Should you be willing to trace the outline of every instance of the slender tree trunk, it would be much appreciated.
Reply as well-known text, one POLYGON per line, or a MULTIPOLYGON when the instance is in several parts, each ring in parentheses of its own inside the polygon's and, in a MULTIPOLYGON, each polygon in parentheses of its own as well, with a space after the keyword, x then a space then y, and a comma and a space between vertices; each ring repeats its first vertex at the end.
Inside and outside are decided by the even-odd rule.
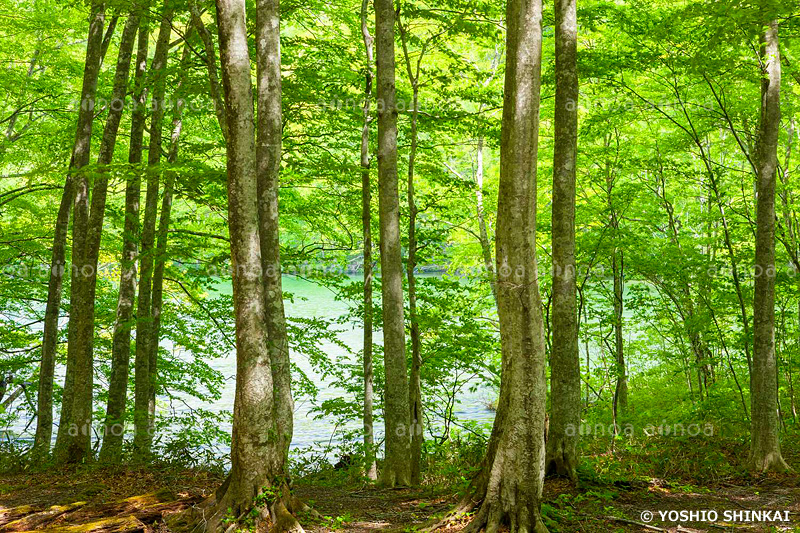
POLYGON ((417 120, 418 90, 415 86, 413 100, 411 146, 409 158, 408 179, 408 187, 407 191, 409 212, 407 270, 409 304, 409 315, 412 355, 410 373, 409 391, 411 444, 411 484, 420 484, 420 466, 423 438, 423 413, 420 377, 422 363, 420 331, 417 315, 416 280, 415 276, 417 243, 416 230, 417 209, 414 196, 414 160, 416 155, 417 141, 417 120))
POLYGON ((210 96, 215 107, 215 113, 224 138, 226 133, 225 105, 222 98, 222 92, 220 87, 216 61, 216 54, 213 41, 211 34, 205 26, 202 20, 200 12, 194 0, 189 3, 192 23, 196 29, 202 41, 205 55, 205 61, 207 66, 209 81, 210 96))
MULTIPOLYGON (((155 429, 155 408, 157 392, 157 368, 160 337, 161 315, 163 304, 163 286, 167 252, 168 229, 170 224, 173 195, 175 183, 177 176, 174 170, 168 169, 165 173, 165 181, 155 246, 154 264, 152 282, 151 308, 152 326, 150 333, 150 346, 148 350, 149 359, 148 370, 150 377, 150 393, 148 413, 149 418, 148 423, 149 432, 152 439, 155 429)), ((167 162, 171 165, 175 164, 177 160, 182 126, 183 95, 182 88, 185 82, 185 76, 189 69, 191 56, 189 45, 184 44, 180 65, 180 76, 173 95, 175 101, 171 126, 170 145, 167 155, 167 162)), ((184 34, 184 42, 187 43, 192 33, 192 27, 188 26, 184 34)))
POLYGON ((66 462, 80 462, 87 459, 91 451, 91 429, 93 409, 93 375, 94 315, 97 272, 108 185, 108 173, 106 167, 112 161, 126 93, 132 53, 138 27, 138 17, 134 15, 128 17, 121 39, 112 92, 112 96, 98 157, 99 173, 96 177, 91 196, 91 206, 89 206, 89 187, 88 178, 81 178, 75 208, 76 222, 79 213, 83 221, 81 225, 73 224, 73 240, 79 249, 78 262, 73 261, 78 268, 72 272, 72 293, 78 298, 72 298, 68 347, 68 365, 71 359, 73 364, 71 384, 74 390, 69 396, 72 404, 69 408, 69 425, 72 429, 68 430, 57 444, 56 460, 66 462), (80 234, 74 232, 79 228, 83 228, 80 234))
POLYGON ((293 400, 291 390, 290 356, 282 289, 280 254, 279 211, 279 183, 282 137, 280 18, 278 0, 258 0, 256 12, 257 96, 258 123, 256 157, 261 264, 263 268, 267 333, 274 391, 273 400, 281 454, 274 468, 276 473, 285 469, 293 431, 293 400))
POLYGON ((404 302, 402 284, 402 261, 400 239, 398 179, 397 166, 397 117, 395 79, 394 30, 395 13, 392 0, 375 0, 376 22, 379 201, 382 305, 384 337, 385 399, 384 415, 385 425, 385 457, 380 482, 386 486, 407 485, 411 482, 410 447, 410 427, 409 388, 407 378, 405 348, 404 302))
POLYGON ((107 462, 119 462, 122 450, 129 371, 131 336, 137 277, 136 258, 138 251, 139 227, 139 211, 141 180, 139 166, 142 160, 146 94, 145 76, 149 41, 148 20, 145 16, 140 25, 136 61, 133 106, 128 160, 133 168, 127 180, 125 206, 125 220, 121 260, 120 285, 112 345, 112 364, 103 441, 99 460, 107 462))
POLYGON ((777 412, 777 367, 775 351, 774 312, 775 288, 775 196, 778 134, 780 122, 780 85, 781 75, 778 39, 778 22, 773 20, 767 26, 761 38, 761 51, 764 68, 761 86, 761 111, 758 144, 757 221, 756 238, 753 336, 754 340, 753 365, 751 376, 751 437, 750 468, 755 471, 784 471, 790 469, 782 457, 779 439, 779 422, 777 412))
POLYGON ((411 438, 410 448, 411 456, 411 483, 415 485, 420 483, 420 467, 423 438, 423 417, 420 376, 422 363, 420 331, 417 315, 417 304, 415 271, 417 263, 416 254, 418 246, 416 231, 418 211, 415 200, 414 178, 416 155, 418 144, 418 110, 420 65, 425 52, 424 45, 417 59, 416 69, 413 68, 408 49, 406 31, 403 27, 398 15, 398 23, 407 73, 412 89, 412 97, 410 143, 407 180, 407 201, 409 213, 408 228, 408 242, 407 273, 409 308, 409 331, 411 339, 411 365, 409 379, 410 428, 411 438))
POLYGON ((623 323, 624 301, 624 255, 622 251, 615 249, 612 253, 613 289, 614 306, 615 368, 616 384, 614 398, 614 409, 615 421, 619 412, 624 415, 628 408, 628 384, 627 371, 624 354, 623 323))
POLYGON ((580 420, 580 364, 578 348, 577 300, 575 246, 575 215, 578 118, 577 113, 578 89, 577 62, 577 17, 575 0, 556 0, 556 82, 554 176, 552 214, 553 284, 553 348, 551 354, 551 412, 547 445, 546 471, 577 480, 578 444, 580 420))
POLYGON ((365 459, 364 468, 365 476, 372 481, 377 480, 377 470, 374 445, 373 408, 373 340, 372 261, 371 209, 370 160, 369 148, 370 126, 370 105, 373 81, 373 40, 368 28, 368 12, 369 0, 362 0, 361 15, 361 30, 365 51, 365 83, 360 161, 362 186, 363 268, 364 290, 363 294, 364 316, 363 351, 364 391, 363 422, 365 459))
MULTIPOLYGON (((38 393, 36 434, 32 454, 34 460, 41 460, 49 454, 52 435, 53 407, 53 385, 59 326, 59 320, 64 272, 66 268, 66 244, 70 214, 75 195, 75 185, 80 169, 89 163, 90 156, 92 125, 96 92, 101 60, 104 17, 104 4, 94 3, 91 10, 83 81, 76 133, 70 164, 55 225, 47 300, 43 331, 42 352, 38 393)), ((69 412, 64 413, 62 407, 62 419, 69 420, 69 412)))
POLYGON ((488 233, 484 207, 483 189, 484 175, 483 150, 484 142, 483 136, 479 136, 477 143, 476 166, 475 178, 476 182, 476 211, 479 227, 479 238, 486 277, 489 281, 493 298, 496 304, 497 298, 497 292, 491 245, 488 233))
POLYGON ((535 247, 536 217, 536 168, 538 145, 542 27, 542 6, 540 0, 510 0, 507 7, 507 52, 501 145, 500 178, 496 239, 498 307, 502 353, 502 367, 500 400, 485 460, 481 471, 472 484, 470 499, 481 503, 473 519, 464 531, 471 533, 485 527, 487 533, 495 533, 503 522, 508 522, 511 532, 546 532, 540 510, 544 474, 546 389, 545 366, 545 345, 541 298, 539 294, 535 247))
POLYGON ((117 23, 120 15, 113 14, 110 19, 104 36, 102 41, 100 59, 100 66, 102 67, 105 58, 116 28, 117 23))
POLYGON ((165 70, 172 26, 173 7, 166 5, 162 14, 160 27, 151 67, 153 79, 152 86, 152 107, 147 167, 147 184, 141 243, 139 293, 137 302, 136 343, 134 385, 134 459, 140 461, 149 459, 152 442, 151 420, 154 415, 151 392, 153 376, 150 370, 151 363, 158 355, 153 353, 152 285, 155 254, 155 240, 161 171, 158 167, 161 159, 162 141, 162 128, 165 111, 164 97, 166 84, 165 70))

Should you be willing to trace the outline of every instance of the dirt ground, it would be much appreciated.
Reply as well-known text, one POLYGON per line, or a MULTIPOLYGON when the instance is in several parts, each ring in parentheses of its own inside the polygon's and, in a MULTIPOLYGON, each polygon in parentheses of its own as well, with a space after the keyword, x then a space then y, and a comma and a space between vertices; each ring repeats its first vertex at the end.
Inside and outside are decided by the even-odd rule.
MULTIPOLYGON (((726 531, 767 532, 800 531, 800 483, 796 475, 721 483, 707 487, 682 486, 655 479, 633 483, 575 487, 563 480, 547 480, 542 509, 551 532, 636 532, 655 531, 691 533, 726 531), (669 520, 669 511, 706 511, 702 522, 669 520), (747 516, 746 511, 780 511, 765 517, 747 516), (735 523, 725 520, 726 513, 740 512, 735 523)), ((163 517, 191 506, 207 497, 221 481, 219 476, 196 470, 108 468, 85 468, 34 474, 0 475, 0 533, 14 531, 77 532, 165 532, 163 517)), ((305 530, 315 533, 340 532, 414 531, 430 525, 445 516, 459 497, 429 488, 392 490, 363 485, 336 486, 298 480, 294 492, 322 515, 322 519, 301 518, 305 530)), ((446 523, 440 531, 456 533, 469 521, 469 515, 446 523)))

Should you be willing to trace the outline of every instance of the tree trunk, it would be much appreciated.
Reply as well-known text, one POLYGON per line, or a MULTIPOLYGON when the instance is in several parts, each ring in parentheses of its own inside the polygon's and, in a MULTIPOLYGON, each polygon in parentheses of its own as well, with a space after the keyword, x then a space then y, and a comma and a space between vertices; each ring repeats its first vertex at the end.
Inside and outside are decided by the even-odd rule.
POLYGON ((196 29, 202 41, 205 54, 205 60, 208 72, 210 96, 215 107, 215 113, 224 138, 226 133, 225 105, 222 99, 222 92, 220 88, 216 60, 216 54, 211 34, 205 26, 201 17, 201 13, 198 8, 195 1, 190 1, 189 5, 191 14, 192 23, 196 29))
POLYGON ((547 446, 546 470, 577 482, 578 444, 580 420, 580 364, 578 346, 576 268, 575 251, 575 220, 577 141, 578 126, 577 115, 578 88, 577 65, 577 17, 575 0, 556 0, 556 78, 554 176, 552 207, 553 292, 553 348, 551 354, 551 409, 547 446))
POLYGON ((280 21, 278 0, 258 0, 256 13, 257 87, 258 130, 257 134, 256 163, 258 198, 258 212, 261 260, 264 278, 264 291, 268 347, 272 371, 274 408, 278 435, 280 455, 274 467, 274 474, 284 471, 293 432, 293 406, 289 347, 282 291, 279 224, 279 182, 282 136, 280 21))
POLYGON ((362 187, 363 268, 364 291, 363 296, 364 313, 363 352, 364 388, 363 422, 364 434, 364 451, 365 457, 364 468, 365 476, 372 481, 377 480, 377 468, 375 459, 373 417, 373 327, 372 274, 371 198, 369 141, 370 133, 370 105, 373 81, 373 39, 369 32, 367 21, 367 15, 369 0, 362 0, 361 15, 361 29, 365 50, 365 84, 360 162, 362 187))
POLYGON ((409 382, 410 425, 411 441, 411 483, 415 485, 420 483, 420 467, 423 438, 423 418, 420 377, 422 363, 420 331, 417 315, 416 283, 415 272, 417 263, 416 254, 418 246, 416 234, 417 216, 418 212, 415 201, 414 175, 416 155, 418 144, 418 109, 420 65, 425 52, 424 45, 417 59, 416 69, 412 68, 412 64, 408 49, 406 31, 401 22, 398 14, 398 21, 406 69, 412 89, 411 128, 410 137, 411 141, 408 161, 407 198, 409 212, 408 229, 408 243, 407 274, 409 305, 409 319, 412 355, 409 382))
POLYGON ((139 227, 139 210, 141 181, 139 165, 142 159, 146 95, 145 75, 149 40, 148 20, 146 16, 140 25, 136 61, 133 106, 131 124, 131 136, 128 161, 134 169, 127 179, 125 202, 125 221, 121 261, 119 293, 112 345, 112 364, 103 442, 99 460, 107 462, 119 462, 122 450, 129 371, 131 334, 137 279, 136 258, 138 251, 139 227))
MULTIPOLYGON (((170 223, 172 202, 175 183, 177 176, 174 170, 168 169, 165 173, 165 182, 155 246, 154 267, 153 271, 151 305, 152 328, 150 332, 150 346, 148 350, 149 358, 148 371, 150 375, 150 393, 148 413, 148 427, 151 440, 155 430, 155 407, 157 388, 157 367, 160 336, 161 314, 163 303, 163 286, 166 258, 168 231, 170 223)), ((170 145, 167 156, 167 162, 171 165, 177 162, 179 144, 182 128, 183 95, 181 89, 185 82, 185 76, 189 69, 191 56, 189 47, 187 43, 192 33, 191 25, 184 33, 184 46, 180 63, 180 73, 173 96, 175 100, 173 108, 173 115, 170 138, 170 145)))
POLYGON ((538 286, 535 247, 536 217, 536 168, 538 145, 539 103, 541 72, 542 6, 540 0, 510 0, 507 7, 507 52, 501 145, 500 178, 496 237, 498 306, 502 354, 502 369, 500 399, 487 453, 481 472, 472 484, 471 500, 481 503, 473 519, 465 529, 469 533, 485 528, 488 533, 495 533, 505 521, 513 532, 546 532, 539 510, 544 476, 546 391, 545 364, 545 345, 541 299, 538 286))
POLYGON ((624 253, 616 248, 612 252, 613 292, 615 351, 615 370, 616 382, 613 407, 615 424, 619 413, 626 414, 628 407, 628 384, 627 371, 624 354, 623 323, 624 301, 624 253))
POLYGON ((104 4, 93 3, 89 21, 89 28, 83 81, 76 133, 69 168, 55 225, 47 300, 43 330, 43 337, 38 394, 36 434, 32 452, 34 460, 42 459, 49 454, 52 435, 53 407, 53 385, 59 326, 59 320, 64 272, 66 268, 66 243, 71 209, 75 194, 75 183, 80 169, 89 163, 94 105, 101 60, 104 17, 104 4))
POLYGON ((385 425, 385 457, 380 482, 386 486, 407 485, 411 483, 409 389, 406 370, 402 259, 400 240, 398 176, 397 167, 397 122, 394 45, 394 25, 395 13, 392 0, 375 0, 376 22, 379 201, 381 278, 384 339, 385 397, 384 415, 385 425))
POLYGON ((164 94, 166 85, 165 74, 172 24, 173 7, 166 5, 163 12, 151 68, 153 76, 150 135, 148 150, 147 187, 141 240, 139 294, 137 303, 136 342, 134 385, 134 459, 140 461, 149 459, 152 441, 151 421, 153 416, 151 363, 158 354, 153 354, 152 282, 155 256, 155 238, 161 170, 158 167, 161 159, 162 139, 162 127, 165 110, 164 94))
MULTIPOLYGON (((96 280, 108 184, 108 173, 106 167, 112 161, 123 111, 132 54, 139 22, 138 17, 132 14, 126 23, 121 38, 112 91, 112 96, 98 157, 99 173, 96 177, 91 196, 91 210, 89 211, 89 188, 88 177, 80 180, 75 205, 76 223, 73 227, 73 241, 79 250, 77 256, 73 253, 73 264, 79 268, 73 270, 69 339, 68 344, 68 364, 73 361, 72 379, 67 381, 74 389, 69 396, 71 404, 68 408, 68 430, 57 444, 56 460, 60 462, 81 462, 88 458, 91 451, 91 429, 93 409, 93 358, 96 280), (81 225, 77 224, 79 214, 82 220, 81 225)), ((61 426, 65 422, 62 415, 61 426)))
POLYGON ((475 175, 476 185, 476 210, 479 226, 479 237, 484 265, 485 273, 489 281, 493 298, 496 305, 497 297, 497 293, 491 246, 486 223, 484 207, 483 190, 484 175, 483 152, 484 138, 480 135, 477 142, 476 169, 475 175))
POLYGON ((785 471, 790 469, 782 457, 779 439, 779 422, 777 412, 777 371, 775 349, 774 314, 775 286, 775 196, 778 134, 780 122, 780 81, 781 75, 778 39, 778 22, 773 20, 767 26, 761 38, 761 52, 764 69, 761 86, 761 108, 758 144, 757 221, 756 235, 753 337, 754 341, 753 364, 751 379, 751 448, 749 462, 751 469, 758 472, 775 471, 785 471))
MULTIPOLYGON (((227 515, 242 521, 253 508, 255 498, 266 488, 272 487, 282 472, 274 470, 282 455, 274 409, 273 383, 268 338, 259 233, 259 215, 253 96, 251 86, 251 69, 247 39, 245 0, 216 0, 223 84, 225 96, 227 128, 228 211, 233 279, 233 293, 236 333, 237 372, 231 451, 231 469, 228 477, 215 496, 201 506, 202 513, 193 516, 194 530, 215 531, 227 529, 221 520, 227 515)), ((268 23, 260 16, 259 25, 268 23)))

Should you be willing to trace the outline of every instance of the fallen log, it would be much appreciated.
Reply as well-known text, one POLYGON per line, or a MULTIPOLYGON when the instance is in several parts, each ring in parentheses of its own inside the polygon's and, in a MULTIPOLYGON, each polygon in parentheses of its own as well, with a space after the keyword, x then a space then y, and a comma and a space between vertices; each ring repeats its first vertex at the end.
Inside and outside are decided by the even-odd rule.
POLYGON ((23 517, 7 523, 4 525, 0 526, 0 532, 35 530, 41 529, 44 525, 64 514, 84 506, 87 502, 75 502, 65 505, 53 506, 43 511, 34 512, 23 517))

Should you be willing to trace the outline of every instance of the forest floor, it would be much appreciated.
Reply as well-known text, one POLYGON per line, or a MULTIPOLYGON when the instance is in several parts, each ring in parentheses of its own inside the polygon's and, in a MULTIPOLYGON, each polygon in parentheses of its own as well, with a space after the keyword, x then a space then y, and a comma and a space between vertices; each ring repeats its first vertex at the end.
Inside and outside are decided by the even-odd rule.
MULTIPOLYGON (((547 480, 542 510, 551 532, 630 532, 657 531, 689 533, 720 531, 800 531, 800 481, 796 475, 755 479, 743 478, 700 487, 658 480, 586 485, 577 488, 563 480, 547 480), (717 511, 719 519, 696 522, 662 520, 659 512, 683 511, 717 511), (756 522, 746 521, 748 511, 780 511, 780 515, 756 522), (734 524, 724 519, 724 512, 740 512, 740 519, 734 524)), ((167 532, 161 522, 164 515, 184 509, 208 496, 220 482, 220 477, 203 471, 172 469, 88 468, 0 475, 0 533, 9 531, 82 532, 167 532)), ((322 519, 300 518, 306 530, 313 533, 342 532, 410 532, 429 525, 446 514, 459 499, 452 491, 428 487, 416 489, 380 489, 371 486, 322 482, 317 477, 313 484, 307 480, 297 480, 294 492, 322 515, 322 519)), ((439 530, 445 533, 458 532, 470 518, 462 517, 439 530)))

